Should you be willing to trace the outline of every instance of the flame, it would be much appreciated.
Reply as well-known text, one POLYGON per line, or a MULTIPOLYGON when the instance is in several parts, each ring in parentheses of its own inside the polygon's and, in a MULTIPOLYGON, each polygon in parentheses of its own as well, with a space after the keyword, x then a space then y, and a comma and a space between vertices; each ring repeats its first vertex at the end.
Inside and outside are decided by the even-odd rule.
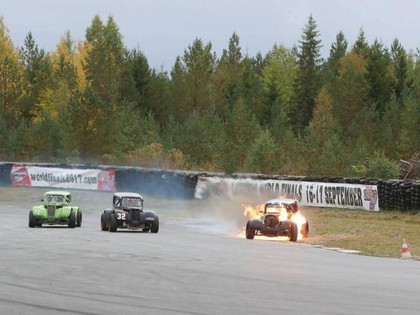
POLYGON ((260 204, 254 207, 250 205, 243 205, 244 211, 243 213, 245 217, 250 220, 258 218, 260 218, 263 212, 264 208, 264 204, 260 204))
POLYGON ((302 229, 303 225, 307 223, 307 220, 299 211, 291 215, 290 220, 295 223, 297 224, 298 230, 298 240, 300 240, 304 238, 303 234, 302 233, 302 229))
MULTIPOLYGON (((298 228, 298 240, 301 240, 305 237, 302 233, 302 228, 307 222, 307 220, 299 210, 295 213, 288 213, 285 207, 280 208, 274 208, 277 210, 272 210, 278 213, 280 210, 279 216, 279 220, 283 221, 284 220, 290 220, 296 224, 298 228)), ((257 219, 261 219, 262 215, 263 215, 264 209, 265 204, 260 204, 254 207, 250 205, 243 205, 244 210, 243 214, 248 220, 257 219)), ((245 228, 244 226, 238 235, 238 237, 245 238, 245 228)), ((266 210, 269 212, 269 209, 266 210)))

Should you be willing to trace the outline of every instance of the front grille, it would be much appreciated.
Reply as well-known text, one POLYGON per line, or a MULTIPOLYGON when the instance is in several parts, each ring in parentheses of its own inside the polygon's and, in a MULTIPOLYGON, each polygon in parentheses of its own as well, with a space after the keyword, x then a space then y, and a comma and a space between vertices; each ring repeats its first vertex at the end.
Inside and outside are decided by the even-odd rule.
POLYGON ((56 208, 54 205, 48 205, 47 208, 47 212, 49 217, 53 217, 55 216, 55 212, 56 208))
POLYGON ((131 212, 131 220, 134 221, 140 221, 140 210, 136 209, 132 209, 131 212))
POLYGON ((279 221, 277 217, 278 216, 271 215, 267 215, 265 218, 265 225, 270 228, 274 228, 278 223, 279 221))

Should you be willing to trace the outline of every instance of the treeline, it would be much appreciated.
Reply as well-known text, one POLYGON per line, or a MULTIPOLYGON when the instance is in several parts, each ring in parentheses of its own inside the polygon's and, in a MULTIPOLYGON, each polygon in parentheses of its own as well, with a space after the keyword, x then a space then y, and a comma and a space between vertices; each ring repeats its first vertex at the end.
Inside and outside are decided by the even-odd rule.
POLYGON ((362 29, 351 47, 342 32, 338 32, 327 59, 320 58, 322 44, 315 19, 310 16, 295 47, 289 48, 277 44, 265 55, 248 56, 242 52, 238 34, 233 33, 220 57, 216 55, 211 45, 198 38, 176 60, 170 72, 151 68, 145 55, 138 49, 127 49, 114 19, 110 16, 105 23, 96 15, 87 29, 84 42, 75 42, 67 31, 53 51, 47 52, 40 48, 29 31, 22 47, 16 47, 10 38, 4 19, 0 17, 0 160, 11 161, 93 163, 221 172, 392 178, 398 177, 397 159, 407 159, 420 150, 420 57, 415 53, 406 51, 396 38, 389 48, 379 40, 368 43, 362 29))

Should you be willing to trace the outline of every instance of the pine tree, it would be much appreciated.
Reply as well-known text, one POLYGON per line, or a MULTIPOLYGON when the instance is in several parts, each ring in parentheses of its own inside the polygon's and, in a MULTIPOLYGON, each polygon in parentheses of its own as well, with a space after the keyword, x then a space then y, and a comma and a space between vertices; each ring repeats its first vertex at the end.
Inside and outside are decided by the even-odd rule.
POLYGON ((281 121, 288 124, 293 112, 293 85, 296 78, 296 67, 295 58, 289 50, 282 46, 275 45, 269 54, 267 64, 263 70, 261 79, 262 83, 262 91, 264 96, 265 110, 263 124, 269 124, 280 119, 276 115, 279 115, 287 119, 281 121))
POLYGON ((366 61, 366 77, 369 89, 368 93, 375 105, 375 109, 380 117, 383 113, 387 103, 390 99, 395 81, 393 75, 391 59, 388 51, 379 40, 375 40, 369 51, 366 61))
POLYGON ((321 40, 318 39, 319 35, 316 22, 311 15, 307 24, 304 29, 299 47, 298 56, 298 68, 297 77, 295 85, 296 104, 295 113, 295 128, 297 132, 302 132, 308 125, 312 118, 312 114, 315 102, 315 98, 321 85, 320 68, 322 60, 320 56, 321 40))
POLYGON ((360 29, 359 32, 358 37, 356 41, 353 46, 352 51, 358 54, 364 58, 366 58, 368 54, 369 50, 369 45, 366 39, 363 29, 360 29))
POLYGON ((224 49, 221 57, 216 66, 213 78, 213 98, 217 107, 218 111, 221 115, 224 115, 225 111, 239 98, 243 97, 244 86, 242 81, 244 69, 243 62, 243 57, 241 52, 241 48, 239 44, 239 36, 235 33, 233 33, 229 40, 228 50, 224 49))
POLYGON ((211 51, 212 47, 211 43, 204 45, 201 39, 196 39, 185 51, 182 58, 178 57, 171 73, 172 81, 171 92, 173 95, 171 106, 171 113, 181 121, 185 119, 191 111, 196 110, 199 112, 204 112, 210 109, 212 103, 211 94, 211 89, 212 77, 214 72, 215 62, 215 58, 211 51))
POLYGON ((343 33, 343 32, 340 31, 337 35, 336 37, 336 41, 331 45, 329 58, 328 58, 327 62, 330 69, 333 70, 334 74, 337 75, 339 70, 339 63, 341 58, 345 56, 347 50, 348 44, 343 33))
POLYGON ((395 79, 396 80, 394 89, 396 96, 399 101, 402 99, 402 95, 404 88, 409 88, 411 83, 408 78, 408 68, 407 55, 405 49, 401 45, 397 38, 395 39, 391 46, 391 57, 395 79))
POLYGON ((44 90, 48 88, 54 88, 54 85, 52 71, 52 63, 49 55, 43 49, 39 49, 30 31, 25 38, 24 46, 21 50, 22 56, 22 61, 25 68, 25 74, 27 94, 24 100, 22 115, 25 119, 29 120, 36 116, 36 107, 44 90))

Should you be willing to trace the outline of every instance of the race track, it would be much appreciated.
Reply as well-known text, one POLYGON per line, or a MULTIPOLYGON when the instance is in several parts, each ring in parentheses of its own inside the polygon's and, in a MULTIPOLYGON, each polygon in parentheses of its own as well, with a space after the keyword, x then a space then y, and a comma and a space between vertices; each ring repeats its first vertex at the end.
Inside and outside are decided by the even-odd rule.
POLYGON ((420 314, 420 261, 378 258, 343 253, 315 247, 302 243, 268 240, 247 240, 238 236, 241 223, 237 214, 220 215, 224 209, 215 209, 217 203, 206 205, 204 201, 185 203, 171 200, 145 202, 146 207, 151 206, 160 216, 161 226, 158 234, 125 231, 114 233, 102 232, 99 227, 100 213, 111 204, 111 193, 73 192, 74 204, 81 205, 83 212, 83 227, 74 229, 59 227, 28 228, 28 211, 31 205, 38 203, 45 189, 0 188, 0 247, 1 253, 0 276, 0 314, 314 314, 420 314))

